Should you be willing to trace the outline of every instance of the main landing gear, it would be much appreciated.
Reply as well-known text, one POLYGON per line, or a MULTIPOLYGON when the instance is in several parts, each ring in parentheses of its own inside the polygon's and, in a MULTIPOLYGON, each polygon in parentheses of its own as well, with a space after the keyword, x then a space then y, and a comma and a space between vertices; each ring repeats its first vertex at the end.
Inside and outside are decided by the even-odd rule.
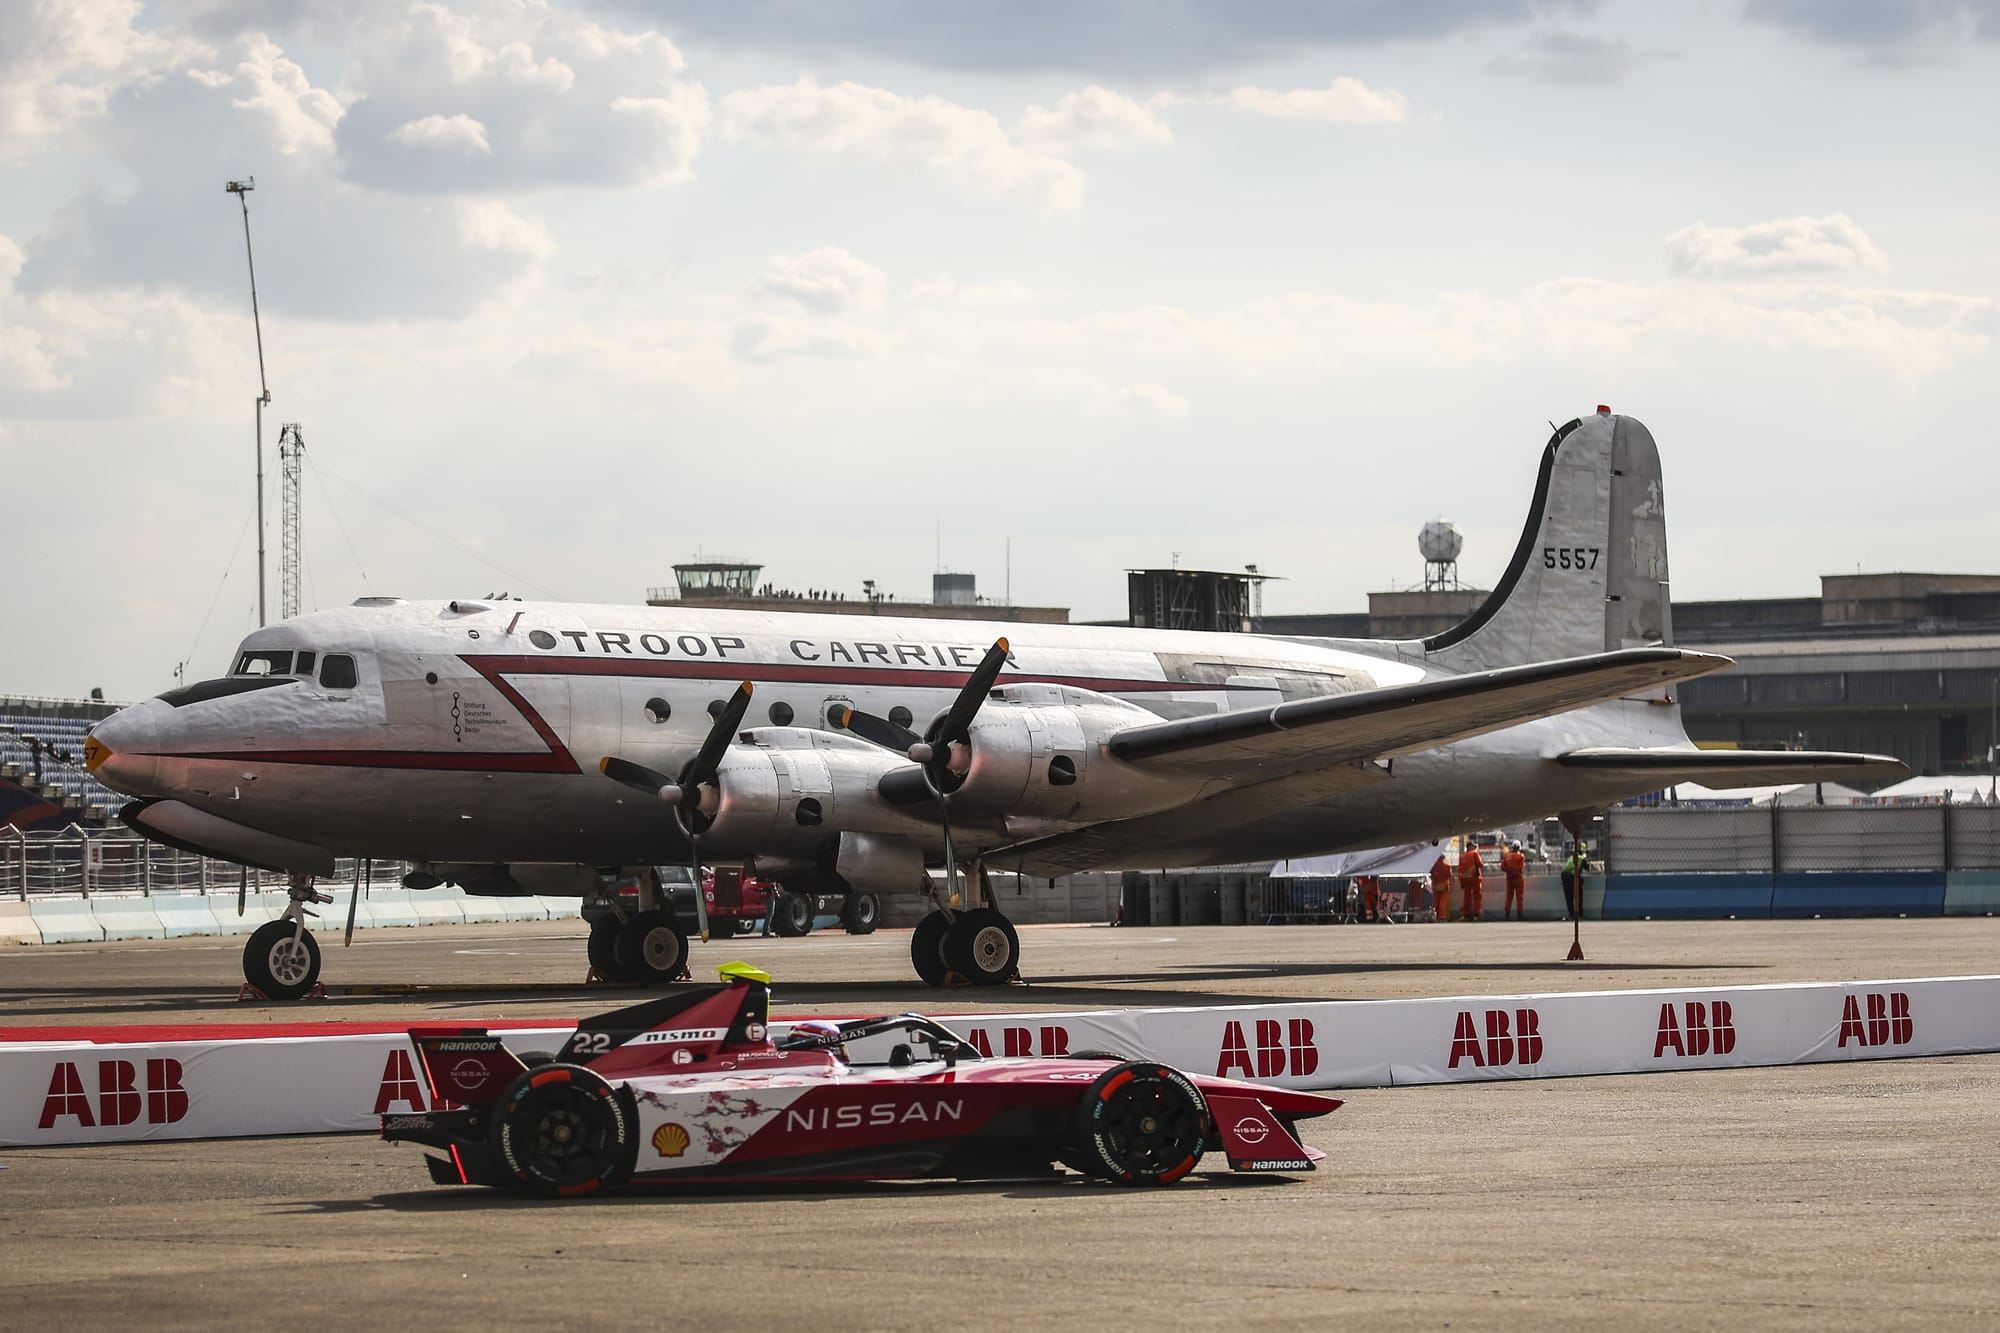
POLYGON ((926 889, 936 908, 919 922, 912 935, 911 956, 917 975, 929 986, 943 986, 954 982, 981 986, 1000 985, 1018 979, 1019 937, 1013 924, 994 907, 990 881, 982 867, 975 865, 971 878, 978 884, 982 906, 957 911, 938 901, 935 890, 926 889))
POLYGON ((609 915, 593 922, 586 949, 593 973, 606 980, 625 985, 657 986, 671 983, 688 976, 689 941, 676 925, 671 913, 657 908, 640 911, 624 921, 609 915))
POLYGON ((291 901, 282 916, 256 929, 246 943, 243 954, 244 988, 239 998, 290 1000, 325 994, 317 984, 321 966, 320 946, 305 925, 309 904, 332 903, 332 896, 316 891, 311 875, 291 874, 287 885, 291 901))

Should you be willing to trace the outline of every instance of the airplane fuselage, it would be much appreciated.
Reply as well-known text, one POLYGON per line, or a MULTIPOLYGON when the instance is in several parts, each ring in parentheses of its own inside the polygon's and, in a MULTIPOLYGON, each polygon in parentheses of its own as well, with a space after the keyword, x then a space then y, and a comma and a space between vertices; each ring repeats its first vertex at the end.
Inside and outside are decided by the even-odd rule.
MULTIPOLYGON (((635 864, 680 860, 688 849, 670 811, 600 774, 598 759, 611 754, 675 774, 701 744, 724 700, 745 680, 757 688, 744 728, 829 728, 828 709, 842 704, 922 730, 951 700, 994 639, 1006 635, 1012 650, 1000 683, 1051 682, 1101 693, 1170 719, 1403 684, 1447 674, 1417 642, 1351 641, 1101 627, 665 607, 368 599, 350 608, 310 614, 252 633, 240 647, 235 674, 129 708, 99 730, 113 754, 98 777, 134 795, 171 798, 230 821, 343 854, 422 861, 635 864)), ((1659 696, 1590 707, 1392 760, 1394 779, 1329 799, 1247 816, 1227 834, 1182 851, 1185 863, 1225 863, 1432 837, 1606 803, 1632 793, 1631 785, 1556 766, 1551 756, 1588 745, 1685 745, 1676 707, 1659 696)), ((961 834, 961 850, 1006 845, 1023 830, 973 824, 961 834)))

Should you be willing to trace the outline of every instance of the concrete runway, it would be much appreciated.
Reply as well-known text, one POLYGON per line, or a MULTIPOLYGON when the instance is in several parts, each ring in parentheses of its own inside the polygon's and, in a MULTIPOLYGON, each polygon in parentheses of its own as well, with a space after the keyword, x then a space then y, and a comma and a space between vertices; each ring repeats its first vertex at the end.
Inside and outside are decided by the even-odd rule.
MULTIPOLYGON (((715 965, 740 957, 774 975, 774 1014, 785 1016, 926 1010, 951 1012, 1259 1003, 1277 1000, 1367 999, 1981 974, 2000 964, 2000 918, 1877 920, 1584 923, 1585 963, 1564 963, 1570 935, 1567 923, 1476 923, 1437 925, 1139 928, 1032 926, 1021 929, 1025 986, 937 991, 919 984, 909 967, 909 931, 887 930, 865 937, 819 932, 797 940, 752 937, 692 946, 696 980, 713 980, 715 965)), ((242 940, 206 937, 100 945, 19 947, 0 952, 0 1028, 71 1024, 574 1017, 627 1003, 643 992, 586 985, 581 921, 365 930, 344 950, 337 931, 323 932, 325 1000, 285 1004, 237 1003, 242 940)))
MULTIPOLYGON (((417 1150, 356 1136, 13 1150, 0 1155, 0 1327, 532 1325, 875 1328, 1115 1326, 1319 1328, 1348 1318, 1388 1327, 1990 1326, 2000 1314, 2000 1057, 1978 1057, 1360 1091, 1305 1136, 1333 1154, 1320 1173, 1293 1179, 1200 1177, 1160 1191, 1130 1191, 1067 1177, 1029 1184, 884 1186, 815 1193, 641 1195, 572 1205, 428 1186, 417 1150)), ((1559 963, 1568 932, 1548 924, 1138 931, 1045 927, 1022 932, 1032 987, 938 994, 906 980, 907 934, 729 942, 712 956, 750 958, 777 973, 777 1013, 1240 1002, 1921 976, 1991 971, 2000 921, 1585 924, 1587 964, 1559 963)), ((461 989, 430 995, 343 995, 300 1007, 234 1004, 236 942, 8 950, 0 959, 0 1024, 571 1015, 631 998, 577 987, 579 926, 377 931, 348 955, 329 949, 329 986, 371 988, 422 975, 461 989)))

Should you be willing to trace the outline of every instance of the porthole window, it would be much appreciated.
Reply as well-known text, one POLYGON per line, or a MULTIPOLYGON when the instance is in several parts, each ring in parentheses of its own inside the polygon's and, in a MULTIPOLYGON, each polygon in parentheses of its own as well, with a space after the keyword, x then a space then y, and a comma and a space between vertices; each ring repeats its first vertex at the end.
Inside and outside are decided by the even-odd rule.
POLYGON ((888 720, 900 727, 907 729, 911 726, 913 719, 911 711, 906 707, 899 705, 892 708, 888 715, 888 720))
POLYGON ((707 710, 711 718, 720 718, 726 706, 724 701, 720 699, 714 699, 707 706, 707 710))
POLYGON ((669 703, 662 698, 655 697, 648 700, 645 705, 645 714, 648 720, 656 725, 668 721, 671 715, 671 709, 669 703))
POLYGON ((813 827, 822 823, 823 813, 821 804, 816 798, 804 797, 799 800, 795 810, 795 819, 798 824, 805 827, 813 827))
POLYGON ((536 647, 544 650, 553 649, 557 643, 556 636, 545 630, 537 629, 530 632, 529 637, 530 642, 536 647))
POLYGON ((769 720, 773 725, 782 727, 791 725, 794 718, 794 711, 790 705, 781 701, 772 704, 768 711, 769 720))

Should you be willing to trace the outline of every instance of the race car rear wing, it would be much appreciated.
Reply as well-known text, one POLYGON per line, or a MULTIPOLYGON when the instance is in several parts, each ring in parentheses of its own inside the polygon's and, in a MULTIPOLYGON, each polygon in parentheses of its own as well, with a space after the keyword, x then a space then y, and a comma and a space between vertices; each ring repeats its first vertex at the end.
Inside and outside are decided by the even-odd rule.
POLYGON ((416 1050, 435 1107, 491 1105, 527 1065, 504 1046, 501 1039, 479 1029, 411 1028, 411 1038, 416 1050))

